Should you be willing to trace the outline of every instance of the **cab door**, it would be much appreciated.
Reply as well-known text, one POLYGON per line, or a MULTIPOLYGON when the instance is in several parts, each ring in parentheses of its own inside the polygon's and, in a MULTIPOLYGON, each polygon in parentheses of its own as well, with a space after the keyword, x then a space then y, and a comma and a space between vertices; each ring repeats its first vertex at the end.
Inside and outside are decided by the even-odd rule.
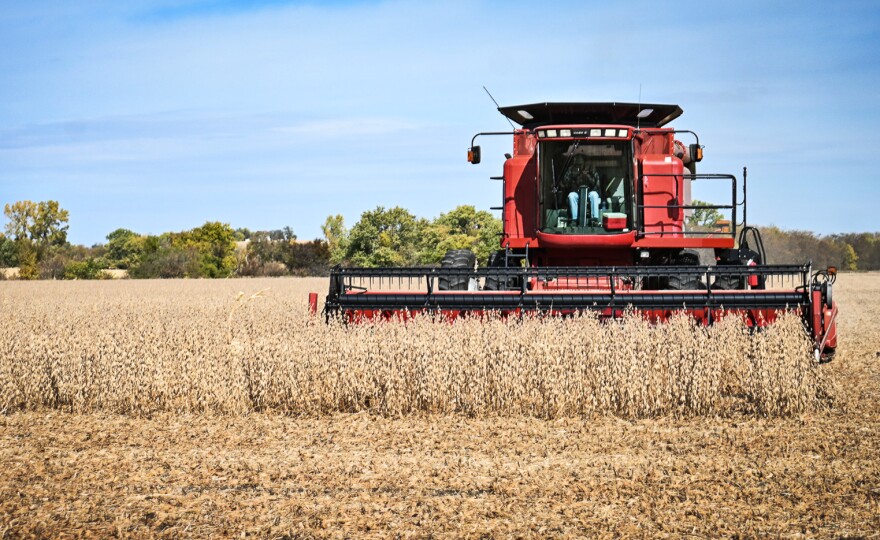
POLYGON ((681 160, 673 156, 658 154, 644 155, 640 182, 641 202, 640 207, 641 227, 646 236, 656 238, 682 236, 684 213, 680 206, 684 205, 683 173, 684 167, 681 160))

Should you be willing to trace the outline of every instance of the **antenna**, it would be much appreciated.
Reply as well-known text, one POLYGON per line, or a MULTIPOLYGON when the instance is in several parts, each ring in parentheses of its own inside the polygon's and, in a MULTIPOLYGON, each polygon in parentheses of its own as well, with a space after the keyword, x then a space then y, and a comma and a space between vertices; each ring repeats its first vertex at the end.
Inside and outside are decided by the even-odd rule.
MULTIPOLYGON (((500 109, 500 105, 498 103, 485 86, 482 86, 482 87, 496 106, 496 107, 500 109)), ((514 125, 508 117, 507 120, 511 126, 511 128, 515 130, 516 129, 514 125)))
POLYGON ((641 101, 642 89, 642 85, 640 82, 639 89, 638 102, 637 123, 637 131, 640 127, 641 111, 641 101))

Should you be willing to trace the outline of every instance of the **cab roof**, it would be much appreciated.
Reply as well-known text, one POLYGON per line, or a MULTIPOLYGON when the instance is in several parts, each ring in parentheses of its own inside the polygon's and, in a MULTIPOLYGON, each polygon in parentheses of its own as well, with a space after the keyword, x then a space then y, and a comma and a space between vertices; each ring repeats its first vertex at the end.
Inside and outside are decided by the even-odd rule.
POLYGON ((678 105, 660 104, 614 103, 544 103, 502 107, 497 108, 504 116, 526 128, 531 128, 551 124, 561 125, 568 124, 609 124, 648 127, 660 127, 679 117, 684 112, 678 105))

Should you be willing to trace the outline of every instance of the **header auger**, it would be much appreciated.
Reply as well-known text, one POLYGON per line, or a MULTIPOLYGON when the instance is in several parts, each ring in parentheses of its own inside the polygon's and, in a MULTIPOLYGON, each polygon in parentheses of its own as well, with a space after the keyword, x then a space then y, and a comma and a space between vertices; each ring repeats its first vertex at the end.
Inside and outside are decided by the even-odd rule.
POLYGON ((467 159, 475 165, 481 161, 481 149, 475 143, 478 136, 513 136, 513 147, 504 164, 502 181, 502 231, 498 250, 485 261, 477 261, 469 250, 450 251, 439 267, 409 268, 332 268, 325 310, 328 317, 338 314, 346 319, 406 317, 415 312, 435 312, 452 318, 467 313, 499 312, 504 315, 534 312, 563 316, 587 310, 609 318, 621 316, 627 309, 637 310, 654 321, 663 321, 676 311, 686 311, 702 324, 710 324, 719 317, 737 313, 755 328, 772 323, 783 310, 799 310, 812 336, 817 357, 828 361, 836 348, 836 305, 832 297, 835 269, 814 272, 809 264, 769 265, 759 231, 746 223, 747 176, 744 168, 741 183, 734 175, 697 173, 696 166, 704 154, 696 133, 665 126, 683 113, 678 105, 614 103, 540 103, 498 108, 503 115, 522 126, 514 131, 477 133, 472 140, 467 159), (718 204, 692 204, 691 182, 715 182, 728 187, 731 199, 718 204), (730 218, 708 227, 692 226, 687 219, 695 211, 715 210, 730 218), (699 253, 709 249, 715 261, 701 261, 699 253), (695 141, 687 145, 678 140, 679 136, 695 141))

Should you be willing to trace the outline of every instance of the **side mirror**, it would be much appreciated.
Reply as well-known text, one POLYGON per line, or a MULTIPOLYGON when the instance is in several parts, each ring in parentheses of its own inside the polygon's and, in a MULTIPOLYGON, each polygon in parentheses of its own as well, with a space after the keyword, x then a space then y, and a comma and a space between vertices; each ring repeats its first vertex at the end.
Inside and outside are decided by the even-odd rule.
POLYGON ((698 144, 690 144, 688 149, 690 158, 692 162, 700 162, 703 157, 703 151, 702 147, 698 144))
POLYGON ((468 150, 468 161, 472 164, 479 164, 481 160, 481 151, 480 146, 474 146, 468 150))

